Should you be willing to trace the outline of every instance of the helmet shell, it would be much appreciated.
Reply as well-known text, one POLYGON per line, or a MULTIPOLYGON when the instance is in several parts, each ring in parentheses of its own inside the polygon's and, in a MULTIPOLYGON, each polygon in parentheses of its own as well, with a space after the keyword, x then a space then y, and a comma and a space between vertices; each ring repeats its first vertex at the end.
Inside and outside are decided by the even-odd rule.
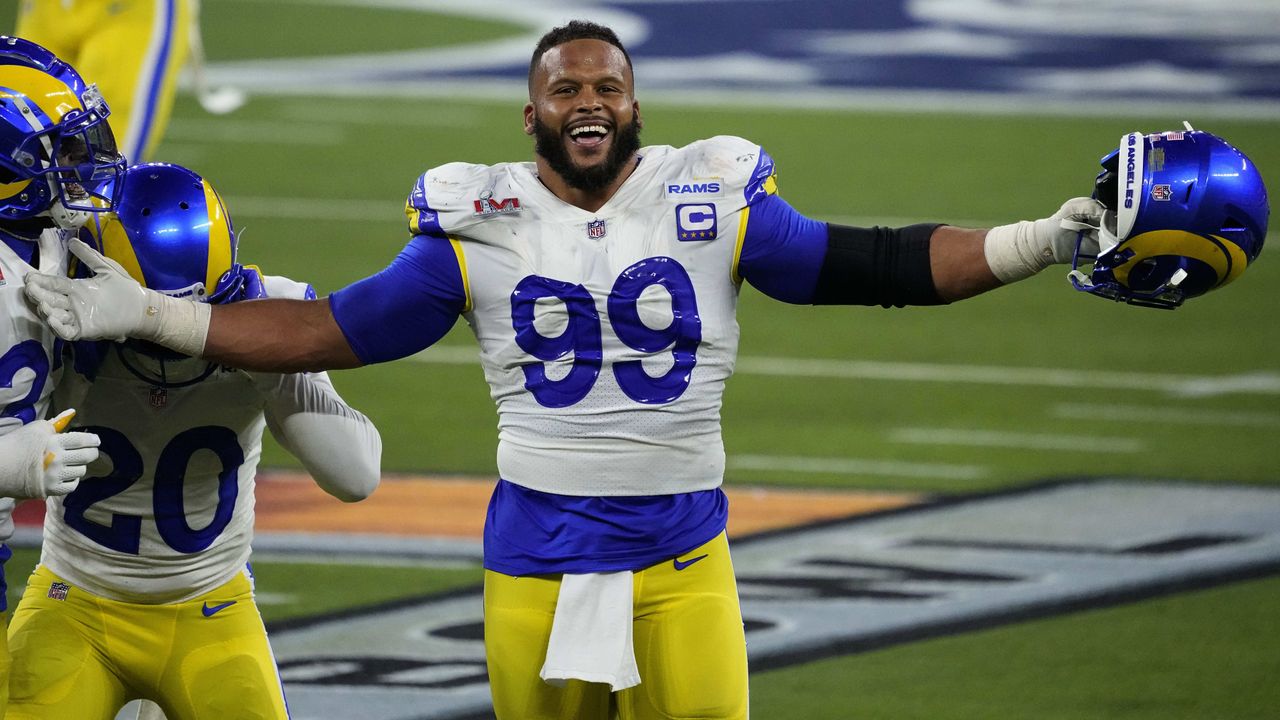
POLYGON ((134 279, 149 288, 174 296, 205 300, 215 293, 219 279, 236 265, 237 239, 223 200, 209 182, 193 171, 177 165, 162 163, 149 163, 130 167, 122 175, 116 192, 118 199, 116 211, 87 226, 92 239, 105 255, 119 263, 134 279))
POLYGON ((1122 137, 1119 148, 1102 159, 1104 170, 1097 179, 1094 196, 1110 209, 1115 229, 1105 222, 1100 234, 1100 250, 1084 289, 1113 299, 1162 307, 1175 307, 1188 298, 1199 296, 1236 279, 1261 253, 1268 227, 1269 209, 1266 187, 1254 163, 1241 151, 1216 135, 1202 131, 1186 130, 1152 134, 1130 133, 1122 137))

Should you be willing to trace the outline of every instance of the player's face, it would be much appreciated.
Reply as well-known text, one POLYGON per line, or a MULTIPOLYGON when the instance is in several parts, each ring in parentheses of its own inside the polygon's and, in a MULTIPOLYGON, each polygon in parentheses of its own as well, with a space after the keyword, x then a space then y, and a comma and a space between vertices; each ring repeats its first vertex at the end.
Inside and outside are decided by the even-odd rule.
POLYGON ((535 150, 570 186, 590 191, 608 188, 630 161, 639 145, 640 114, 632 89, 632 77, 622 52, 611 44, 598 40, 575 40, 552 48, 544 54, 531 82, 531 100, 525 109, 525 131, 535 137, 535 150))

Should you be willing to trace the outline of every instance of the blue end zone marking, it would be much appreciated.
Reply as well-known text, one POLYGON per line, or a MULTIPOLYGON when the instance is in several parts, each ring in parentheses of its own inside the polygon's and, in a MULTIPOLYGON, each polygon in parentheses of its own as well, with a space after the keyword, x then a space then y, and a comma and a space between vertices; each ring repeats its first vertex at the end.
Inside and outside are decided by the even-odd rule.
MULTIPOLYGON (((1214 114, 1273 116, 1280 103, 1280 44, 1273 29, 1280 25, 1280 3, 1250 3, 1226 13, 1202 3, 1166 3, 1156 13, 1107 0, 1079 0, 1067 9, 1060 4, 977 0, 951 0, 947 3, 888 0, 836 3, 818 0, 644 2, 604 0, 574 14, 615 26, 635 61, 637 86, 642 97, 667 91, 717 104, 735 92, 752 91, 751 104, 794 107, 798 97, 815 107, 942 108, 985 112, 1015 108, 1084 113, 1142 106, 1165 113, 1185 102, 1211 103, 1214 114)), ((336 71, 331 60, 281 60, 279 72, 240 68, 228 79, 244 87, 272 92, 284 83, 321 94, 352 87, 435 96, 457 94, 457 87, 478 82, 491 92, 524 93, 528 51, 495 56, 476 43, 426 51, 449 60, 406 66, 402 53, 352 56, 336 71)), ((565 20, 558 10, 533 8, 522 18, 529 47, 542 31, 565 20)), ((487 20, 491 10, 480 5, 451 10, 487 20)))

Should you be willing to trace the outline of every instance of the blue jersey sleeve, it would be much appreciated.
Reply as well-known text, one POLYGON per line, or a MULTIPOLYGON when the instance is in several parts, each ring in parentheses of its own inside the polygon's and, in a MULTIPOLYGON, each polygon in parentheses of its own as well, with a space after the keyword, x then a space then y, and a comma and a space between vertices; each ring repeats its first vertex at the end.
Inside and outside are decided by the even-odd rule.
POLYGON ((807 304, 812 302, 827 250, 828 228, 826 224, 803 216, 776 194, 771 194, 750 205, 737 270, 739 276, 770 297, 790 303, 807 304))
POLYGON ((331 309, 338 324, 355 353, 366 364, 402 358, 426 348, 446 335, 466 307, 466 291, 458 259, 451 241, 440 237, 419 235, 414 237, 392 263, 384 270, 333 293, 330 297, 331 309))

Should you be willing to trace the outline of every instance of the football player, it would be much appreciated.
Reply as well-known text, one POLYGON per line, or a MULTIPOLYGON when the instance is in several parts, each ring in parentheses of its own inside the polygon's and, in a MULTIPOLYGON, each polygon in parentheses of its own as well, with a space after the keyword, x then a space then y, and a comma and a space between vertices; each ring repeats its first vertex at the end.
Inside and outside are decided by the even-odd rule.
MULTIPOLYGON (((70 420, 70 412, 48 421, 51 394, 61 371, 60 342, 22 296, 23 276, 34 269, 64 275, 68 262, 65 243, 91 214, 110 207, 110 199, 101 191, 122 167, 107 121, 108 109, 93 85, 86 85, 74 69, 37 44, 0 35, 0 318, 0 476, 0 619, 5 615, 3 564, 11 555, 3 541, 11 537, 13 498, 42 498, 74 491, 89 462, 97 457, 97 436, 83 432, 60 432, 70 420)), ((0 716, 7 696, 8 655, 4 633, 0 631, 0 716)))
POLYGON ((42 44, 95 80, 114 111, 113 123, 119 135, 122 152, 130 162, 141 162, 149 158, 162 136, 172 108, 178 78, 189 53, 190 41, 195 32, 198 0, 20 0, 15 34, 42 44))
POLYGON ((576 20, 543 36, 531 57, 524 129, 534 140, 534 161, 487 166, 453 162, 426 172, 410 193, 407 211, 412 240, 388 268, 315 302, 272 300, 226 306, 187 302, 140 289, 129 277, 109 269, 84 245, 74 250, 103 271, 90 281, 29 277, 28 294, 65 338, 136 336, 234 366, 278 370, 352 367, 409 356, 439 340, 461 315, 471 325, 499 416, 498 479, 485 527, 485 641, 495 710, 499 718, 746 718, 748 713, 745 636, 725 534, 724 455, 718 416, 725 382, 734 367, 737 341, 736 302, 742 281, 781 301, 800 304, 932 305, 964 299, 1072 260, 1081 237, 1083 252, 1096 254, 1104 205, 1090 198, 1070 199, 1049 217, 984 230, 929 223, 900 228, 855 228, 802 217, 778 196, 773 160, 763 148, 739 137, 715 137, 682 147, 640 146, 641 115, 628 54, 610 29, 576 20))
MULTIPOLYGON (((343 402, 325 373, 249 373, 181 355, 145 341, 76 347, 78 355, 100 355, 94 363, 81 356, 55 396, 55 404, 74 397, 79 411, 75 422, 102 439, 102 459, 76 491, 48 502, 41 559, 14 614, 9 638, 14 658, 8 719, 111 720, 128 699, 154 700, 170 720, 223 720, 237 717, 288 718, 284 694, 254 597, 249 562, 254 516, 254 477, 261 454, 264 428, 300 459, 324 491, 347 502, 365 498, 379 483, 381 438, 370 420, 343 402)), ((265 297, 315 298, 311 287, 237 264, 237 239, 220 197, 201 176, 175 165, 145 164, 130 167, 120 179, 118 211, 85 228, 89 239, 117 266, 153 291, 219 306, 265 297)))

